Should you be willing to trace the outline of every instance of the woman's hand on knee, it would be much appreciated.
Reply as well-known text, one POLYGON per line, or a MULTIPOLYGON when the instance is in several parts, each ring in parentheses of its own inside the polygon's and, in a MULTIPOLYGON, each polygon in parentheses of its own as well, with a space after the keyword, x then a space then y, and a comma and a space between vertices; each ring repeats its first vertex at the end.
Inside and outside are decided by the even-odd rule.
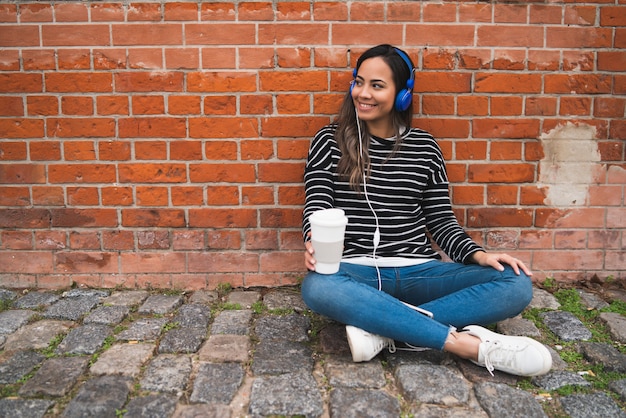
POLYGON ((503 263, 509 265, 518 276, 520 274, 520 270, 529 276, 533 276, 531 270, 520 260, 506 253, 489 253, 482 251, 476 251, 472 256, 473 261, 477 264, 494 268, 499 271, 503 271, 504 269, 503 263))

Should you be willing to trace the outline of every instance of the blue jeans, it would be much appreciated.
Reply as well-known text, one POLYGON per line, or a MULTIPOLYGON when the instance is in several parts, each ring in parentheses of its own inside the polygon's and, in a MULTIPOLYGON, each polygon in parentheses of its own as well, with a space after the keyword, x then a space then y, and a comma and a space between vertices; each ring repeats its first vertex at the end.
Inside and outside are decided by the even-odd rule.
POLYGON ((522 272, 517 276, 508 265, 502 273, 490 267, 486 267, 434 260, 416 266, 380 268, 382 291, 378 290, 378 279, 375 267, 341 263, 339 273, 327 275, 309 272, 302 283, 302 298, 311 310, 344 324, 349 324, 373 333, 417 346, 442 350, 451 327, 460 328, 469 325, 488 325, 519 314, 532 300, 532 283, 529 277, 522 272), (434 313, 432 319, 406 306, 401 300, 434 313))

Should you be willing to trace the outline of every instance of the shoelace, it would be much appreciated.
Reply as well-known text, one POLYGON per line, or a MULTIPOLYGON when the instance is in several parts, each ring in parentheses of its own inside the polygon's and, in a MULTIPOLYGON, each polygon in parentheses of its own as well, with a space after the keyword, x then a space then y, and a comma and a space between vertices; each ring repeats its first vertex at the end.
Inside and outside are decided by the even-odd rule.
POLYGON ((509 353, 522 351, 526 347, 506 346, 503 347, 503 343, 497 340, 495 341, 486 341, 484 342, 487 346, 484 352, 484 359, 485 367, 493 377, 494 376, 493 371, 495 368, 494 363, 510 366, 515 362, 515 356, 509 353), (508 353, 504 355, 503 350, 508 353))

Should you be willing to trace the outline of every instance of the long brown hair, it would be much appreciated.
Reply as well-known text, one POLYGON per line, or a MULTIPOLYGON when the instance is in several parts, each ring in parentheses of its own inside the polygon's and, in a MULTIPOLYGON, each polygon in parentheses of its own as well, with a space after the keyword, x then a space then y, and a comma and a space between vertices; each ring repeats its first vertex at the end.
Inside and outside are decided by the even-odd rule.
MULTIPOLYGON (((349 181, 351 188, 360 193, 364 177, 369 175, 370 169, 370 161, 368 149, 370 136, 365 123, 357 119, 356 110, 349 90, 343 101, 336 121, 337 127, 335 138, 342 154, 338 164, 338 173, 341 178, 349 181), (356 124, 360 124, 361 138, 359 138, 359 129, 356 124)), ((392 71, 396 94, 405 86, 411 75, 411 70, 393 46, 386 44, 382 44, 368 50, 359 57, 355 70, 355 74, 366 59, 380 56, 392 71)), ((401 143, 401 128, 410 126, 413 108, 411 103, 405 111, 399 111, 394 107, 391 112, 396 138, 393 154, 399 147, 401 143)))

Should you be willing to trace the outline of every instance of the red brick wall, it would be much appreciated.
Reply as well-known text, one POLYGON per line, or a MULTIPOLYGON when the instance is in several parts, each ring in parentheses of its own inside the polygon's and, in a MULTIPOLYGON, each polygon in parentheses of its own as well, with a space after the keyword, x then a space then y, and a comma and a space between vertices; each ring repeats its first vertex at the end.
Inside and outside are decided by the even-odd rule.
POLYGON ((293 283, 304 274, 300 224, 303 199, 302 170, 310 137, 333 117, 351 79, 351 67, 362 50, 384 41, 407 49, 417 64, 415 124, 437 136, 448 160, 452 197, 462 224, 489 249, 502 248, 530 263, 539 280, 549 276, 562 280, 624 276, 626 231, 625 191, 626 3, 622 0, 599 0, 585 2, 531 1, 481 2, 377 1, 97 2, 0 2, 0 286, 53 288, 74 284, 104 287, 214 288, 224 281, 236 286, 268 286, 293 283))

